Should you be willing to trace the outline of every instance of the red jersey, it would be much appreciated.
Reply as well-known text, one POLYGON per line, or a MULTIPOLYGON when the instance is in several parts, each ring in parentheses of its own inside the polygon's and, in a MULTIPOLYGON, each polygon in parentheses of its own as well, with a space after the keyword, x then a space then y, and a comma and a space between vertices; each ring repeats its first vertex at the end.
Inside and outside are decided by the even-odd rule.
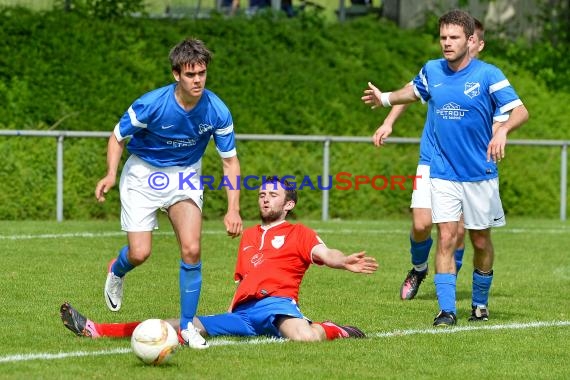
POLYGON ((306 271, 313 262, 311 252, 314 247, 323 243, 315 231, 301 224, 292 224, 284 220, 282 223, 269 227, 263 227, 259 225, 244 230, 240 244, 234 277, 239 283, 235 293, 231 308, 246 301, 263 298, 268 296, 289 297, 297 301, 300 285, 306 271))

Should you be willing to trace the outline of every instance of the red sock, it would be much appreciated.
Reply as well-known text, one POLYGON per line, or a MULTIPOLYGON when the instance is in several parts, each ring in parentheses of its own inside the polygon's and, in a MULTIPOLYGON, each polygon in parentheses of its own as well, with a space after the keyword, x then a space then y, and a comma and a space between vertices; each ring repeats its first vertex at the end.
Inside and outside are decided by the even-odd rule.
POLYGON ((323 322, 319 323, 318 322, 314 322, 315 324, 319 324, 324 330, 327 338, 327 340, 333 340, 339 338, 346 338, 348 337, 348 333, 340 327, 332 322, 328 321, 327 322, 323 322))
POLYGON ((104 337, 130 337, 135 329, 141 322, 130 322, 126 323, 95 323, 95 327, 100 335, 104 337))

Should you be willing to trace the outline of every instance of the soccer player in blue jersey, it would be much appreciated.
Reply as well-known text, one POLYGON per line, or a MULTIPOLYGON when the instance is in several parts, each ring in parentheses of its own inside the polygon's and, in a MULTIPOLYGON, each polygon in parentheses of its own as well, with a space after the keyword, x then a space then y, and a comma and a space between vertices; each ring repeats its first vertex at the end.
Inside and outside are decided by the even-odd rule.
POLYGON ((119 121, 108 141, 107 162, 107 175, 96 184, 95 195, 99 202, 105 201, 105 195, 115 184, 119 164, 125 145, 130 155, 122 170, 119 187, 121 202, 121 228, 127 232, 128 244, 121 249, 117 257, 109 263, 104 295, 108 309, 118 311, 122 304, 124 278, 127 273, 147 260, 151 253, 152 231, 158 227, 157 218, 158 209, 166 211, 179 245, 181 255, 179 278, 181 315, 180 319, 181 335, 189 346, 195 348, 207 348, 208 344, 191 323, 197 310, 202 281, 201 266, 201 235, 203 192, 201 181, 201 159, 212 137, 223 163, 223 180, 227 191, 228 206, 224 221, 227 233, 232 237, 240 236, 243 227, 239 211, 239 185, 240 165, 237 157, 233 121, 229 109, 217 95, 205 88, 208 68, 212 55, 202 41, 195 39, 186 39, 175 46, 170 52, 169 57, 175 82, 147 93, 135 100, 119 121))
MULTIPOLYGON (((431 201, 429 166, 433 152, 433 129, 424 126, 420 141, 420 152, 411 204, 412 214, 412 226, 409 238, 411 261, 413 267, 407 274, 405 279, 400 288, 400 299, 405 300, 412 300, 418 292, 420 286, 428 272, 428 260, 433 241, 431 237, 432 226, 431 201)), ((396 105, 392 108, 383 122, 374 133, 372 139, 375 146, 380 147, 384 145, 384 140, 389 137, 393 130, 393 126, 397 120, 407 108, 409 104, 396 105)), ((472 57, 476 59, 484 47, 484 26, 475 18, 475 32, 469 50, 472 57)), ((454 252, 457 274, 461 268, 464 254, 464 241, 465 231, 462 218, 458 226, 457 246, 454 252)), ((429 120, 426 120, 425 126, 429 126, 429 120)))
POLYGON ((505 225, 505 217, 500 200, 497 163, 504 158, 507 134, 527 121, 529 116, 522 102, 500 69, 484 62, 470 57, 469 46, 472 42, 475 26, 474 19, 467 13, 457 9, 444 14, 439 20, 440 40, 443 58, 427 62, 413 81, 412 85, 393 92, 382 92, 370 82, 362 97, 363 102, 373 106, 411 103, 418 100, 428 103, 429 127, 433 130, 434 150, 430 165, 432 213, 432 222, 437 225, 438 235, 434 282, 440 310, 434 320, 434 326, 450 326, 456 324, 456 272, 454 256, 460 219, 462 214, 474 249, 474 264, 471 321, 488 320, 488 298, 493 276, 494 250, 491 237, 491 228, 505 225), (496 114, 502 114, 504 122, 494 129, 493 120, 496 114))

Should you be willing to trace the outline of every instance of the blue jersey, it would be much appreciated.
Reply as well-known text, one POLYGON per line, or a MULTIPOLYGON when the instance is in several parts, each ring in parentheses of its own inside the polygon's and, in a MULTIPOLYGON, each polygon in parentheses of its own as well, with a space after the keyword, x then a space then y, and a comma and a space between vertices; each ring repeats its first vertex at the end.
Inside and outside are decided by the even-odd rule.
POLYGON ((426 128, 431 128, 433 135, 434 151, 430 166, 430 177, 456 181, 480 181, 498 177, 496 163, 487 162, 486 155, 488 145, 492 137, 493 115, 504 115, 522 103, 518 96, 502 72, 497 68, 480 60, 474 59, 463 69, 456 72, 450 69, 445 58, 427 62, 413 81, 415 93, 424 101, 428 103, 428 112, 426 128))
POLYGON ((205 89, 199 101, 193 109, 187 112, 176 101, 174 92, 177 85, 173 84, 154 90, 137 99, 124 114, 115 128, 114 133, 119 142, 130 136, 131 138, 126 147, 130 153, 136 155, 149 164, 159 167, 180 166, 189 166, 200 161, 212 136, 221 158, 236 156, 235 139, 232 116, 226 105, 212 92, 205 89))
POLYGON ((426 114, 426 119, 420 140, 419 153, 420 151, 419 165, 430 165, 433 154, 434 148, 434 141, 433 130, 431 122, 431 118, 429 112, 426 114))

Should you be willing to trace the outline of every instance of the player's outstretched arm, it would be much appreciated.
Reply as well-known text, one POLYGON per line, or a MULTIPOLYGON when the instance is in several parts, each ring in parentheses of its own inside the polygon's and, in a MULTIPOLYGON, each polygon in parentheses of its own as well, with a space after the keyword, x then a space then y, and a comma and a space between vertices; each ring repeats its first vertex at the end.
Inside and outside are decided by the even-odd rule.
POLYGON ((391 92, 383 92, 370 82, 368 82, 368 86, 364 91, 364 95, 360 98, 366 105, 370 105, 372 109, 376 108, 380 106, 386 107, 390 107, 397 104, 407 104, 419 100, 415 93, 413 86, 407 85, 397 91, 391 92))
POLYGON ((312 254, 314 262, 323 264, 329 267, 337 269, 344 269, 352 272, 368 274, 374 273, 378 267, 375 257, 367 256, 364 251, 347 255, 336 249, 331 249, 322 244, 320 244, 314 248, 312 254))

